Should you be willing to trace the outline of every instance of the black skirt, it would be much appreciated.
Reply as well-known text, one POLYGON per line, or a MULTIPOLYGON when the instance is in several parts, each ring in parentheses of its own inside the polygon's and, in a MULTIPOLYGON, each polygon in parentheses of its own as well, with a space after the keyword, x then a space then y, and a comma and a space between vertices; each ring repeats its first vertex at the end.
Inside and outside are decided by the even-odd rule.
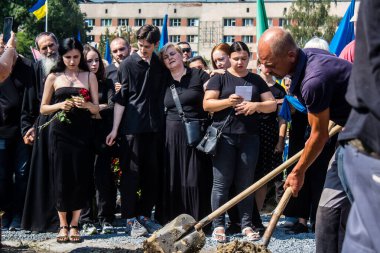
MULTIPOLYGON (((36 136, 31 158, 31 162, 27 189, 25 198, 25 202, 21 226, 25 230, 41 232, 56 232, 59 222, 58 215, 55 206, 53 191, 53 187, 51 179, 51 172, 49 166, 49 147, 48 142, 49 136, 49 126, 39 132, 36 128, 36 136)), ((37 120, 37 127, 45 123, 49 120, 49 116, 40 115, 37 120)))
POLYGON ((185 213, 190 215, 198 220, 209 213, 211 209, 210 203, 212 183, 212 165, 210 157, 207 156, 193 148, 187 146, 186 134, 184 124, 180 121, 174 121, 166 120, 166 127, 165 152, 165 165, 162 180, 162 194, 160 204, 157 211, 159 221, 164 224, 171 220, 180 214, 185 213))

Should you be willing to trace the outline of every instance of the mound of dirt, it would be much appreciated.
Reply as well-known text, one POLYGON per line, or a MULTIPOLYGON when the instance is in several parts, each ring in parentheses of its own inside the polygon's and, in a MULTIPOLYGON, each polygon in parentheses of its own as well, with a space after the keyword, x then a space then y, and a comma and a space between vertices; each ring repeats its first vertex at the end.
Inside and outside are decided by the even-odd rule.
POLYGON ((265 246, 261 245, 254 244, 250 242, 244 241, 240 241, 236 240, 225 244, 219 245, 218 245, 217 249, 217 253, 271 253, 271 251, 267 249, 266 248, 265 246))

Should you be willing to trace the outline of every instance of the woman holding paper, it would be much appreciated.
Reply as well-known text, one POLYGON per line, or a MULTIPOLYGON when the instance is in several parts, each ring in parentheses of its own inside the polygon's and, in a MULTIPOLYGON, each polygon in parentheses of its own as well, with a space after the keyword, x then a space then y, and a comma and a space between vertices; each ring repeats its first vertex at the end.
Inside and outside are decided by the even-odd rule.
MULTIPOLYGON (((247 70, 248 63, 250 58, 250 53, 246 44, 242 42, 234 42, 230 48, 230 53, 229 57, 231 65, 223 75, 218 74, 212 77, 207 86, 203 103, 203 106, 206 111, 214 113, 213 124, 216 127, 220 127, 226 122, 225 126, 222 130, 222 134, 219 140, 216 154, 213 158, 213 185, 211 201, 213 211, 224 204, 228 199, 231 186, 234 182, 237 192, 241 192, 253 183, 254 179, 254 173, 259 151, 259 134, 258 130, 259 120, 258 113, 262 112, 267 113, 276 111, 276 102, 266 83, 257 74, 251 73, 247 70)), ((253 195, 238 203, 239 214, 241 221, 242 234, 249 240, 257 240, 259 236, 252 228, 253 195)), ((224 217, 223 215, 213 221, 214 228, 213 237, 217 242, 226 242, 224 217)))

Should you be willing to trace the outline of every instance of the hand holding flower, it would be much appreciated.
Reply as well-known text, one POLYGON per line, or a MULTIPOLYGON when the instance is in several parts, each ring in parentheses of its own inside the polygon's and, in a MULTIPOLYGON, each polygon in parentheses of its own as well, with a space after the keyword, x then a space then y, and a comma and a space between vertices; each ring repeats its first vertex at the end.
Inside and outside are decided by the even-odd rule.
POLYGON ((74 104, 72 100, 70 99, 66 99, 65 101, 61 102, 61 104, 60 109, 66 111, 68 111, 72 109, 73 106, 74 108, 74 104))

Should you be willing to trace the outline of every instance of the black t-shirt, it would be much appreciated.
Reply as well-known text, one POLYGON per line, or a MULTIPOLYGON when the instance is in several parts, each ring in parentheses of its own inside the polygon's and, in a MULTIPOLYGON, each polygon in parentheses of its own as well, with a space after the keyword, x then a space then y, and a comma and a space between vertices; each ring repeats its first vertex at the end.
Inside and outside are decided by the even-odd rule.
POLYGON ((180 82, 170 79, 168 82, 166 91, 165 95, 164 104, 166 108, 167 113, 166 120, 181 120, 179 116, 178 111, 175 105, 170 87, 170 85, 174 84, 176 88, 182 108, 184 112, 186 118, 191 119, 203 119, 207 117, 207 113, 203 109, 203 101, 204 93, 203 84, 209 79, 209 75, 202 70, 192 68, 187 68, 186 73, 181 79, 180 82))
MULTIPOLYGON (((258 75, 253 73, 249 73, 244 77, 237 77, 226 71, 226 73, 222 75, 214 75, 210 80, 207 86, 207 90, 220 90, 219 99, 227 99, 231 94, 235 94, 236 86, 252 86, 252 102, 260 102, 261 100, 260 94, 270 91, 264 80, 258 75)), ((248 116, 240 115, 235 115, 235 110, 231 115, 231 116, 224 129, 223 128, 223 133, 234 134, 258 134, 258 123, 259 117, 258 112, 248 116)), ((233 108, 227 108, 225 109, 214 113, 213 118, 213 126, 217 127, 221 127, 233 108)))

